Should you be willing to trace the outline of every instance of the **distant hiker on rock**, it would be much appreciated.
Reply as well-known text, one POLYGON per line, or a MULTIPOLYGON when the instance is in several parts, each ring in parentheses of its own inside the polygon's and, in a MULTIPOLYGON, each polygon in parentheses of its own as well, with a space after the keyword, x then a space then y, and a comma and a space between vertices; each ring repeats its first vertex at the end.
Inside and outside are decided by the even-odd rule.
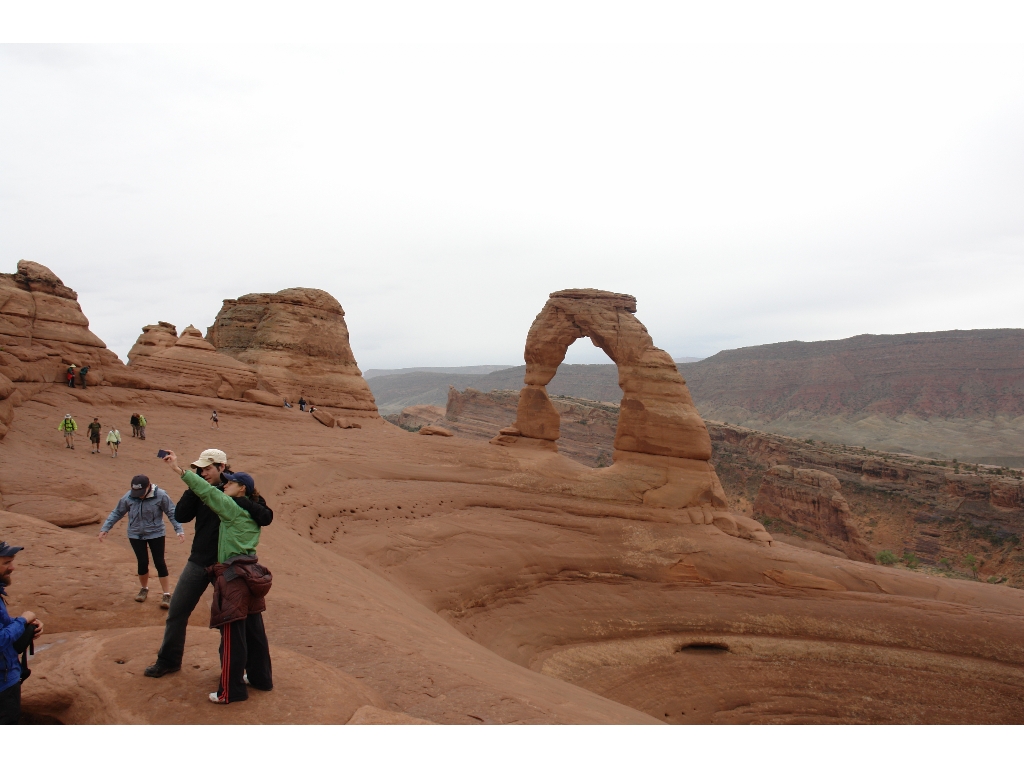
POLYGON ((219 429, 219 420, 217 411, 213 409, 212 415, 210 419, 211 423, 211 429, 219 429))
POLYGON ((265 597, 271 586, 271 573, 257 561, 256 551, 262 528, 238 500, 258 498, 253 478, 245 473, 227 473, 221 475, 226 482, 222 491, 197 474, 180 468, 172 451, 163 460, 177 473, 189 488, 219 520, 216 562, 204 570, 213 581, 214 589, 210 626, 221 630, 221 678, 217 691, 209 694, 210 701, 219 705, 248 699, 247 684, 268 692, 273 686, 269 647, 261 614, 265 609, 265 597))
POLYGON ((139 431, 139 413, 133 413, 130 418, 130 423, 132 427, 132 438, 138 437, 139 431))
POLYGON ((111 427, 106 439, 106 442, 111 452, 111 457, 117 458, 118 450, 121 440, 120 432, 115 427, 111 427))
POLYGON ((43 624, 32 611, 27 611, 17 618, 12 618, 7 611, 5 588, 12 583, 11 573, 14 569, 14 556, 24 548, 10 545, 0 541, 0 725, 16 725, 19 721, 21 709, 21 686, 30 673, 27 667, 27 651, 35 638, 43 633, 43 624), (25 666, 19 658, 19 654, 24 654, 25 666))
POLYGON ((67 369, 66 375, 66 379, 69 387, 75 388, 75 372, 76 366, 72 363, 67 369))
POLYGON ((65 439, 67 448, 74 449, 74 434, 77 430, 77 424, 69 412, 60 423, 58 427, 58 430, 63 432, 65 439))
POLYGON ((305 401, 304 397, 300 396, 300 398, 298 401, 298 406, 299 404, 300 411, 305 411, 306 406, 307 402, 305 401))
POLYGON ((145 440, 146 436, 145 432, 147 423, 145 416, 140 413, 138 416, 138 435, 141 440, 145 440))
POLYGON ((162 516, 167 515, 176 533, 179 543, 185 542, 184 530, 174 517, 175 506, 166 492, 150 482, 146 475, 136 475, 131 482, 131 490, 123 496, 101 527, 98 539, 102 543, 113 526, 124 516, 128 514, 128 527, 127 534, 138 563, 138 576, 141 588, 135 599, 139 603, 147 600, 149 576, 149 552, 151 552, 163 593, 160 608, 167 610, 170 606, 171 596, 169 588, 168 571, 165 561, 165 539, 166 529, 162 516))
MULTIPOLYGON (((212 581, 206 569, 218 563, 220 519, 191 489, 185 491, 176 505, 175 519, 183 524, 195 520, 195 532, 190 556, 177 582, 166 621, 164 637, 155 663, 145 670, 145 676, 158 677, 179 670, 181 666, 189 617, 212 581)), ((226 484, 230 473, 227 454, 217 449, 206 449, 192 465, 192 470, 210 484, 219 488, 226 484)), ((246 510, 257 524, 265 527, 273 522, 273 513, 261 496, 255 493, 255 498, 235 498, 234 502, 246 510)), ((255 649, 258 643, 247 638, 246 647, 255 649)))
POLYGON ((90 369, 89 366, 84 366, 78 372, 80 380, 81 388, 83 389, 87 388, 86 377, 90 369))
POLYGON ((89 424, 87 428, 91 446, 91 453, 96 454, 100 453, 100 436, 102 427, 99 421, 99 417, 94 417, 93 421, 89 424))

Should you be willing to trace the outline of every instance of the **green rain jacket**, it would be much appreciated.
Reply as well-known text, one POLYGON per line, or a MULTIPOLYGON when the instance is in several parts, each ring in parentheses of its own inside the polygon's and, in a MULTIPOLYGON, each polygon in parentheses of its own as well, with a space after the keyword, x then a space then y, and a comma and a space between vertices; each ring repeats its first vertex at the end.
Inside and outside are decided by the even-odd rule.
POLYGON ((182 476, 183 481, 220 520, 218 539, 218 562, 222 563, 236 555, 254 555, 260 536, 260 527, 251 517, 248 512, 243 509, 229 496, 210 484, 194 472, 186 471, 182 476))

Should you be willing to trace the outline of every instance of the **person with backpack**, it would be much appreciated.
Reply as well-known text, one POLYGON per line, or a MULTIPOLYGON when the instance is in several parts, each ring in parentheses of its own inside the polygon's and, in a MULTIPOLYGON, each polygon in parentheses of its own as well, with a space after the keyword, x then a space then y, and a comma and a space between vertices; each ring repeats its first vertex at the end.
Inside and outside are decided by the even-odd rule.
POLYGON ((74 449, 74 434, 77 430, 77 423, 68 412, 58 426, 58 430, 64 434, 67 448, 74 449))
POLYGON ((300 396, 300 399, 298 400, 298 404, 300 408, 300 411, 304 412, 307 404, 307 401, 305 401, 304 397, 300 396))
MULTIPOLYGON (((176 506, 175 519, 181 523, 196 522, 190 556, 176 583, 166 621, 164 636, 155 663, 146 668, 144 675, 155 678, 179 671, 181 667, 189 618, 213 580, 206 569, 218 563, 220 519, 191 489, 184 491, 176 506)), ((231 474, 227 455, 219 449, 206 449, 191 466, 191 470, 215 488, 224 488, 231 474)), ((236 496, 233 501, 243 508, 259 526, 265 527, 273 523, 273 512, 259 494, 254 492, 250 498, 236 496)), ((251 622, 254 636, 246 638, 246 648, 258 653, 259 638, 255 618, 251 622)), ((254 684, 268 682, 256 676, 254 684)))
POLYGON ((271 586, 271 573, 255 558, 262 528, 238 500, 259 497, 252 476, 242 472, 221 474, 226 481, 222 491, 194 472, 183 470, 177 465, 176 456, 172 450, 163 460, 178 474, 188 487, 219 519, 216 563, 206 568, 206 572, 214 581, 214 590, 210 626, 221 631, 221 678, 217 691, 209 694, 210 702, 222 704, 248 699, 247 683, 266 692, 273 688, 269 647, 261 614, 266 610, 265 597, 271 586))
POLYGON ((138 437, 139 423, 139 413, 133 413, 130 418, 130 423, 132 427, 132 438, 138 437))
POLYGON ((0 725, 16 725, 19 721, 21 710, 21 686, 30 673, 27 667, 27 651, 35 638, 43 633, 43 624, 32 611, 27 611, 13 619, 8 612, 6 602, 7 595, 5 588, 12 583, 11 574, 14 569, 14 556, 24 548, 0 541, 0 725), (19 654, 23 654, 24 663, 19 658, 19 654))
POLYGON ((184 530, 174 517, 175 506, 166 492, 150 482, 146 475, 136 475, 131 482, 131 490, 123 496, 101 527, 98 539, 102 543, 113 526, 124 516, 128 515, 128 538, 137 559, 140 589, 135 602, 144 602, 148 595, 149 569, 149 553, 151 552, 163 593, 160 608, 167 610, 170 606, 169 575, 164 556, 166 531, 163 516, 169 519, 180 543, 185 542, 184 530))
POLYGON ((214 409, 210 418, 211 424, 211 428, 219 430, 219 419, 217 411, 214 409))
POLYGON ((90 369, 90 366, 83 366, 78 372, 82 389, 87 388, 86 377, 90 369))
POLYGON ((121 440, 120 432, 113 425, 107 435, 106 442, 110 449, 112 458, 117 458, 118 450, 121 440))
POLYGON ((99 417, 94 417, 93 421, 88 425, 87 429, 92 450, 91 451, 92 454, 96 454, 100 453, 100 441, 101 425, 99 421, 99 417))
POLYGON ((76 367, 73 363, 67 369, 66 374, 66 378, 69 388, 75 388, 75 371, 76 367))
POLYGON ((138 435, 141 440, 145 440, 146 436, 145 432, 147 423, 146 419, 144 415, 140 413, 138 416, 138 435))

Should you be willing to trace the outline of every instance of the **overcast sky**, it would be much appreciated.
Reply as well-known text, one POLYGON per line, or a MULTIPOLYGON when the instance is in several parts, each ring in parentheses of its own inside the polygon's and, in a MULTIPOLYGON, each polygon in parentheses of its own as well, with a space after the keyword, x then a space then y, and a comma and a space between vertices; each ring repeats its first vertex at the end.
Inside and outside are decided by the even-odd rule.
MULTIPOLYGON (((2 46, 0 53, 0 271, 11 272, 22 257, 46 264, 77 292, 94 331, 123 358, 145 323, 210 326, 223 298, 299 286, 327 289, 344 305, 356 357, 363 368, 520 363, 527 329, 551 291, 585 286, 633 294, 656 344, 678 357, 776 341, 843 338, 855 334, 1024 326, 1024 27, 1013 5, 851 5, 846 11, 807 6, 705 4, 360 4, 337 16, 288 20, 292 30, 308 25, 311 41, 301 46, 233 38, 194 40, 188 44, 2 46)), ((582 340, 570 352, 570 362, 605 362, 604 355, 582 340)))

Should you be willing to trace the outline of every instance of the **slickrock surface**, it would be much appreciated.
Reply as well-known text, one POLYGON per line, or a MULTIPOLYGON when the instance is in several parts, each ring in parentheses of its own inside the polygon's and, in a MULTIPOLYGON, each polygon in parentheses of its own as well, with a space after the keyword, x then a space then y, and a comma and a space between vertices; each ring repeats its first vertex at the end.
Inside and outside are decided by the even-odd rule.
MULTIPOLYGON (((767 472, 779 463, 835 475, 852 512, 847 518, 873 554, 889 549, 899 558, 907 551, 951 577, 975 578, 969 559, 974 557, 980 579, 1004 580, 1024 588, 1024 473, 992 466, 957 463, 796 439, 709 421, 714 465, 734 514, 754 516, 753 504, 767 472)), ((439 423, 464 438, 484 439, 515 416, 516 394, 504 391, 485 393, 452 390, 443 422, 436 406, 413 406, 388 419, 413 431, 426 423, 439 423)), ((552 397, 562 419, 559 451, 590 466, 601 466, 611 453, 618 408, 581 399, 552 397)), ((758 515, 774 537, 796 546, 845 557, 844 538, 832 539, 828 531, 801 529, 779 517, 758 515)))
POLYGON ((874 562, 874 556, 850 518, 850 507, 842 495, 839 482, 834 475, 819 470, 797 469, 784 465, 775 465, 764 474, 760 488, 753 504, 754 515, 782 520, 846 553, 850 558, 867 562, 874 562))
MULTIPOLYGON (((458 437, 428 440, 378 421, 357 430, 327 429, 297 410, 162 392, 108 387, 87 392, 102 423, 125 425, 130 412, 142 410, 150 421, 145 444, 126 437, 119 459, 65 449, 51 425, 68 410, 80 416, 79 393, 55 385, 26 402, 0 448, 0 489, 6 506, 30 489, 39 471, 89 484, 70 493, 109 511, 139 471, 179 496, 184 487, 154 456, 156 447, 174 448, 188 458, 213 445, 225 449, 235 469, 252 472, 277 515, 261 540, 260 557, 276 574, 266 616, 278 688, 222 711, 203 698, 216 682, 216 634, 205 629, 207 601, 193 613, 183 672, 152 681, 137 672, 155 656, 164 615, 152 600, 137 605, 134 561, 121 523, 103 545, 95 540, 98 524, 62 529, 31 514, 0 513, 5 539, 24 544, 11 590, 12 610, 37 609, 49 628, 24 694, 29 714, 66 722, 102 722, 96 703, 102 694, 116 722, 220 722, 222 717, 267 722, 341 722, 365 704, 439 723, 518 722, 1018 722, 1024 717, 1021 633, 1024 629, 1024 593, 1001 586, 945 579, 831 557, 776 541, 768 548, 643 504, 641 494, 599 501, 573 492, 598 471, 553 452, 509 448, 458 437), (212 405, 221 411, 221 431, 213 433, 206 421, 212 405), (145 708, 137 702, 156 695, 168 703, 145 708)), ((170 572, 178 575, 189 550, 169 541, 170 572)))
POLYGON ((87 383, 96 386, 105 381, 119 384, 125 381, 125 366, 89 328, 89 324, 77 300, 77 293, 68 287, 49 269, 35 262, 21 260, 14 274, 0 274, 0 440, 6 434, 13 419, 16 406, 47 383, 64 381, 67 368, 73 364, 79 368, 88 366, 87 383))
POLYGON ((174 326, 163 322, 155 326, 146 326, 130 353, 129 371, 140 376, 153 389, 179 393, 238 400, 243 398, 245 391, 257 389, 257 376, 251 368, 226 355, 219 353, 194 326, 189 326, 169 345, 169 337, 175 334, 174 326))
MULTIPOLYGON (((706 459, 617 449, 613 467, 589 468, 559 452, 554 441, 503 428, 504 445, 458 436, 428 440, 378 419, 360 418, 360 429, 327 429, 307 413, 243 399, 231 399, 124 385, 75 390, 44 381, 0 383, 21 402, 0 447, 0 528, 4 539, 22 546, 9 596, 11 612, 34 609, 46 623, 22 697, 27 722, 289 723, 430 722, 442 723, 1021 722, 1024 716, 1024 591, 839 558, 769 537, 757 522, 691 494, 716 474, 706 459), (182 671, 153 681, 140 672, 156 655, 165 615, 154 599, 136 604, 135 562, 121 522, 103 544, 96 540, 99 519, 126 492, 132 476, 143 472, 178 499, 185 485, 154 456, 157 448, 175 449, 186 462, 210 446, 225 450, 234 470, 251 472, 276 516, 262 535, 258 556, 275 574, 265 617, 275 669, 275 690, 222 708, 206 701, 217 680, 217 634, 207 629, 208 598, 192 614, 182 671), (54 425, 69 411, 83 426, 94 416, 125 436, 119 458, 66 449, 54 425), (127 417, 137 411, 148 416, 148 441, 131 440, 127 417), (220 431, 209 429, 210 409, 220 413, 220 431), (676 498, 651 500, 666 487, 676 498)), ((587 327, 624 361, 647 342, 620 294, 560 298, 592 304, 587 327), (619 337, 612 337, 605 320, 621 312, 619 337)), ((673 408, 685 387, 645 351, 622 385, 644 409, 673 408)), ((1020 492, 1015 478, 975 480, 954 470, 943 486, 1012 521, 1020 492)), ((693 420, 670 420, 661 432, 632 405, 630 428, 617 432, 642 445, 685 451, 699 443, 693 420)), ((152 362, 175 353, 202 372, 195 360, 221 357, 191 328, 169 345, 141 344, 132 360, 169 378, 171 369, 152 362)), ((189 523, 184 547, 171 538, 166 549, 173 582, 184 564, 193 532, 189 523)), ((859 471, 888 484, 891 466, 865 453, 859 471)), ((765 438, 744 431, 733 453, 752 457, 765 438)), ((857 500, 848 490, 847 465, 835 471, 855 517, 857 500)), ((547 330, 581 328, 567 313, 547 330)), ((919 493, 948 493, 926 482, 919 493)), ((170 331, 149 328, 151 340, 170 331)))
POLYGON ((336 299, 322 289, 292 288, 273 293, 247 294, 235 300, 226 300, 208 332, 208 338, 218 351, 252 367, 258 375, 263 388, 280 394, 294 403, 302 396, 312 404, 330 407, 340 415, 347 411, 356 416, 378 417, 373 396, 358 367, 351 349, 344 311, 336 299))

